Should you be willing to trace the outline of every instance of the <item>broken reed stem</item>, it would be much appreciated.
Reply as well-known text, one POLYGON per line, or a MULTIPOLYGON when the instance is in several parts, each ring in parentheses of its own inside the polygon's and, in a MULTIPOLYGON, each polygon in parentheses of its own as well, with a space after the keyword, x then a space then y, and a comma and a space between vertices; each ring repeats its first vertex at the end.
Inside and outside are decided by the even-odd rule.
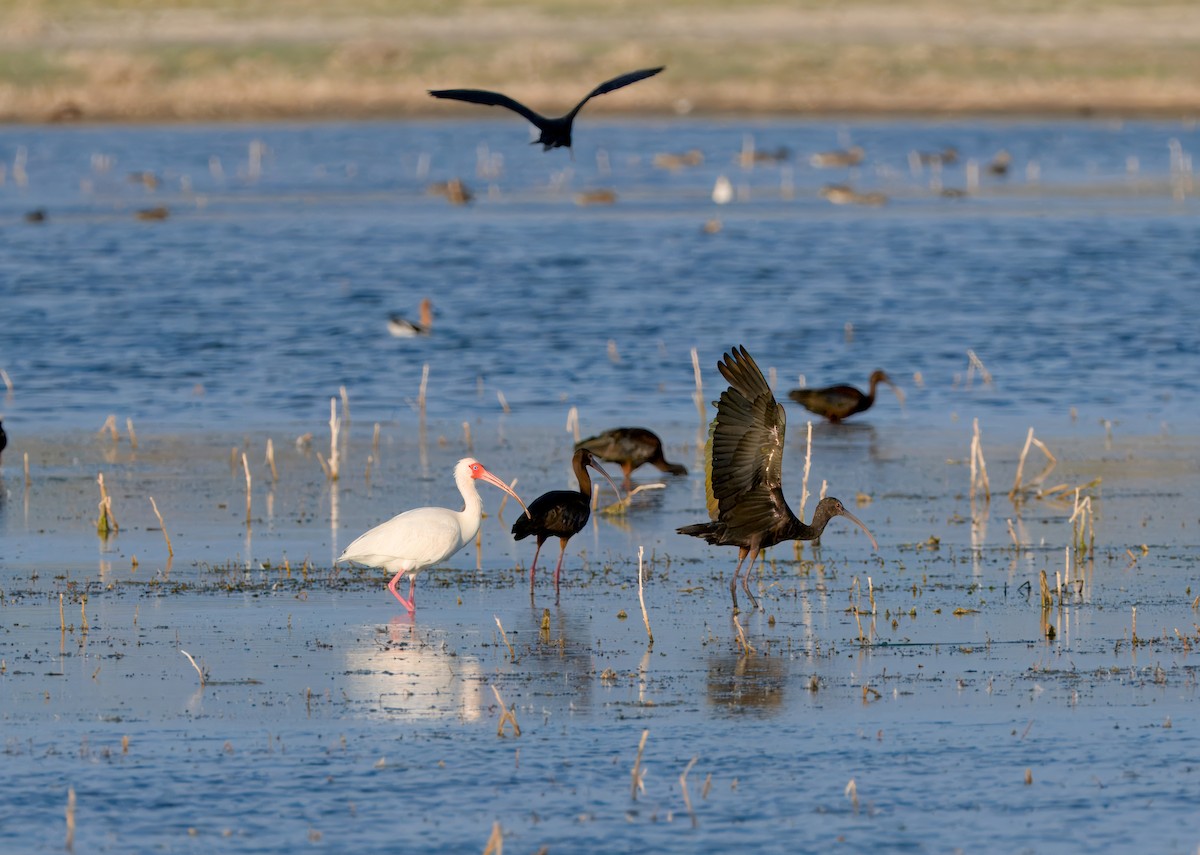
POLYGON ((0 368, 0 379, 5 385, 7 393, 10 394, 14 391, 14 387, 10 377, 4 368, 0 368))
POLYGON ((246 521, 248 525, 252 517, 252 478, 246 454, 243 452, 241 456, 245 478, 246 486, 246 521))
POLYGON ((977 490, 982 490, 986 500, 990 502, 990 485, 982 450, 981 435, 977 417, 973 421, 973 436, 971 446, 971 473, 970 498, 974 498, 977 490))
POLYGON ((513 730, 514 737, 520 737, 521 731, 513 709, 507 708, 496 686, 491 684, 492 690, 501 709, 502 714, 499 721, 497 735, 503 738, 505 722, 510 724, 513 730))
POLYGON ((1132 620, 1131 637, 1133 645, 1137 645, 1139 640, 1137 634, 1136 628, 1137 608, 1136 606, 1132 606, 1132 620))
POLYGON ((339 395, 341 399, 342 407, 342 420, 346 425, 350 425, 351 421, 347 388, 342 384, 339 388, 339 395))
POLYGON ((503 855, 503 834, 501 825, 499 821, 495 821, 493 825, 491 833, 486 843, 483 855, 503 855))
POLYGON ((330 454, 328 464, 328 477, 332 482, 339 479, 339 461, 338 440, 342 422, 337 416, 337 402, 336 398, 331 398, 330 432, 331 438, 330 454))
POLYGON ((494 616, 497 625, 500 631, 502 639, 509 652, 511 661, 515 663, 517 661, 514 650, 508 640, 504 629, 498 616, 494 616))
POLYGON ((641 761, 644 749, 649 733, 649 729, 644 729, 639 744, 634 765, 631 772, 631 798, 636 801, 639 790, 644 791, 643 773, 641 771, 641 761))
POLYGON ((638 560, 639 558, 638 571, 638 594, 644 621, 648 636, 649 642, 649 647, 653 648, 654 640, 644 599, 643 584, 643 561, 644 547, 639 545, 638 560))
POLYGON ((426 396, 429 371, 429 363, 424 363, 422 370, 422 375, 418 393, 418 410, 421 417, 424 418, 426 411, 426 396))
POLYGON ((571 433, 576 444, 580 441, 580 425, 578 411, 577 407, 573 406, 568 411, 565 428, 566 432, 571 433))
POLYGON ((803 521, 806 517, 806 505, 808 498, 808 480, 810 471, 811 463, 812 433, 813 429, 812 420, 807 421, 807 440, 805 460, 802 483, 802 494, 799 507, 799 518, 803 521))
POLYGON ((1041 605, 1043 609, 1049 609, 1053 603, 1053 599, 1049 589, 1046 571, 1044 569, 1040 571, 1039 580, 1041 600, 1041 605))
POLYGON ((1015 549, 1020 550, 1020 543, 1013 525, 1012 518, 1006 519, 1008 532, 1013 542, 1015 549))
POLYGON ((706 416, 703 392, 702 377, 697 348, 693 347, 690 352, 694 372, 695 386, 694 400, 702 422, 706 421, 705 416, 706 416))
POLYGON ((854 577, 851 591, 852 603, 851 607, 854 613, 858 630, 858 638, 860 645, 864 645, 868 642, 864 634, 861 621, 861 610, 859 606, 859 598, 861 594, 861 586, 857 577, 854 577))
POLYGON ((378 454, 379 448, 381 429, 380 423, 374 423, 372 442, 372 449, 373 453, 378 454))
POLYGON ((26 489, 31 488, 31 481, 28 451, 23 453, 24 471, 24 485, 26 489))
POLYGON ((970 386, 975 369, 979 371, 982 382, 986 385, 992 385, 992 376, 979 358, 972 349, 967 349, 969 364, 967 376, 967 386, 970 386))
POLYGON ((737 633, 737 640, 742 651, 742 655, 751 655, 756 653, 756 649, 748 642, 743 628, 736 613, 732 617, 737 633))
POLYGON ((690 799, 687 783, 687 777, 689 773, 698 760, 698 755, 692 758, 681 774, 679 779, 684 802, 688 812, 691 822, 693 828, 697 827, 698 821, 690 799))
POLYGON ((470 424, 467 420, 462 423, 464 438, 464 445, 468 451, 473 451, 473 445, 470 424))
POLYGON ((497 398, 502 408, 502 411, 506 414, 512 413, 503 391, 497 390, 497 398))
POLYGON ((81 633, 85 634, 89 632, 89 626, 86 615, 87 594, 82 594, 80 602, 81 604, 81 633))
MULTIPOLYGON (((504 509, 509 497, 509 496, 506 492, 502 497, 497 512, 497 516, 502 519, 504 509)), ((519 479, 515 478, 509 485, 509 489, 515 491, 515 486, 519 479)))
POLYGON ((126 421, 127 431, 132 449, 137 449, 138 445, 137 437, 133 425, 132 419, 127 417, 126 421))
POLYGON ((266 449, 266 460, 272 475, 272 482, 278 482, 278 476, 274 453, 273 440, 268 437, 266 449))
POLYGON ((97 481, 100 489, 101 499, 98 505, 100 513, 97 522, 97 532, 102 536, 118 531, 119 527, 111 510, 112 504, 111 497, 106 490, 103 473, 98 473, 97 481))
POLYGON ((76 794, 72 786, 69 786, 68 791, 67 804, 65 813, 66 829, 65 849, 69 852, 73 851, 76 826, 75 811, 76 813, 76 794))
POLYGON ((1027 455, 1032 444, 1035 429, 1031 426, 1028 431, 1025 443, 1020 455, 1013 487, 1010 491, 1009 496, 1011 499, 1018 493, 1020 489, 1024 465, 1027 455))
POLYGON ((119 441, 119 434, 116 427, 116 418, 115 414, 110 414, 98 432, 100 434, 109 433, 111 438, 114 443, 119 441))
POLYGON ((184 650, 180 649, 180 652, 186 657, 198 674, 200 682, 200 687, 204 688, 206 684, 206 676, 204 672, 194 659, 191 654, 184 650))
POLYGON ((59 598, 60 626, 60 631, 65 633, 66 629, 65 623, 64 600, 64 595, 60 593, 59 598))
POLYGON ((148 497, 157 518, 167 546, 169 556, 173 557, 173 550, 171 542, 165 526, 164 520, 159 510, 153 497, 148 497))

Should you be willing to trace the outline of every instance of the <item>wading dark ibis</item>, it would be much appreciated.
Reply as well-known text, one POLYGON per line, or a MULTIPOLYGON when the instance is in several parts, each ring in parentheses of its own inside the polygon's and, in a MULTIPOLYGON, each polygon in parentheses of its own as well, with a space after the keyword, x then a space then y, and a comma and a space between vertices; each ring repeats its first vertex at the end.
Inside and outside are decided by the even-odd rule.
POLYGON ((464 501, 464 509, 458 512, 438 507, 424 507, 406 511, 371 529, 357 538, 344 550, 335 563, 350 562, 369 567, 379 567, 395 574, 388 585, 389 590, 411 615, 415 610, 415 582, 416 574, 449 558, 474 539, 480 528, 482 513, 482 502, 476 487, 476 480, 490 483, 512 496, 524 508, 524 503, 516 493, 475 459, 463 457, 454 468, 455 481, 464 501), (410 575, 409 598, 405 599, 395 588, 404 574, 410 575))
POLYGON ((644 464, 650 464, 661 471, 680 476, 687 475, 687 469, 683 465, 669 462, 665 459, 661 440, 655 433, 643 427, 622 427, 609 430, 577 442, 575 448, 585 448, 601 460, 620 464, 628 486, 632 472, 644 464))
POLYGON ((706 453, 706 487, 708 512, 712 521, 678 528, 679 533, 702 538, 711 544, 738 546, 740 555, 730 586, 733 607, 737 609, 736 586, 744 564, 747 571, 741 584, 757 608, 757 601, 748 586, 749 571, 761 550, 787 540, 812 540, 818 538, 832 517, 842 515, 862 528, 877 549, 876 541, 863 522, 847 511, 838 498, 821 499, 814 512, 811 526, 800 521, 788 507, 781 488, 781 468, 786 426, 785 409, 777 403, 761 371, 743 346, 724 355, 717 367, 730 385, 714 403, 718 410, 710 425, 706 453))
POLYGON ((518 113, 539 129, 541 135, 533 144, 542 143, 544 152, 556 147, 572 147, 572 124, 580 109, 593 97, 608 93, 657 74, 663 70, 664 66, 630 72, 606 81, 595 88, 586 96, 566 115, 554 118, 542 116, 519 102, 503 94, 484 90, 466 89, 430 90, 429 94, 435 98, 456 100, 490 106, 500 106, 518 113))
POLYGON ((556 490, 547 492, 531 502, 527 514, 519 518, 512 526, 512 533, 517 541, 532 535, 536 536, 536 550, 530 572, 530 590, 532 595, 534 586, 537 560, 543 543, 552 535, 560 539, 560 555, 553 575, 557 600, 561 568, 568 540, 585 527, 590 517, 592 482, 586 468, 592 467, 607 479, 620 499, 621 495, 616 485, 587 449, 581 448, 574 452, 572 464, 579 486, 579 490, 556 490))
POLYGON ((811 412, 826 418, 831 422, 836 423, 852 415, 865 411, 871 407, 875 401, 877 387, 881 382, 891 386, 898 398, 903 402, 903 394, 883 370, 876 370, 869 376, 869 391, 865 394, 855 387, 848 385, 839 385, 817 389, 796 389, 789 392, 789 398, 799 403, 811 412))

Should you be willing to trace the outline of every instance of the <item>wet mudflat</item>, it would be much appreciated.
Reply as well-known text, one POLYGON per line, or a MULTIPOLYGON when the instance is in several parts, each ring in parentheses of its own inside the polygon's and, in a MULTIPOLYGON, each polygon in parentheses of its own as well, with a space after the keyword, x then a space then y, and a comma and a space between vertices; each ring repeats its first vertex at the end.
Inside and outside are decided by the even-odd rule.
MULTIPOLYGON (((6 466, 4 599, 0 612, 4 737, 3 840, 12 852, 61 849, 68 787, 74 791, 77 851, 271 851, 309 846, 354 851, 482 850, 497 822, 511 851, 758 847, 770 851, 857 849, 1071 851, 1088 845, 1192 852, 1199 832, 1193 806, 1200 789, 1196 706, 1196 441, 1175 437, 1107 437, 1089 427, 1042 437, 1060 461, 1045 483, 1014 504, 996 484, 1012 482, 1022 437, 984 444, 995 492, 989 505, 968 497, 968 429, 815 430, 813 477, 827 478, 880 538, 877 555, 853 527, 832 525, 819 548, 776 547, 752 576, 764 610, 731 616, 727 583, 736 555, 673 532, 703 514, 703 475, 662 479, 664 489, 640 492, 624 516, 600 515, 569 547, 560 603, 545 573, 531 599, 527 571, 533 548, 508 536, 515 506, 490 489, 480 544, 419 578, 415 619, 399 612, 381 573, 331 566, 331 555, 394 507, 457 502, 448 471, 466 446, 453 425, 431 425, 422 456, 416 433, 393 425, 374 447, 368 428, 353 425, 343 452, 347 476, 331 487, 309 450, 277 438, 278 481, 256 480, 247 527, 244 471, 230 462, 232 446, 260 460, 266 436, 139 438, 139 448, 90 435, 51 437, 31 445, 32 487, 6 466), (1096 478, 1095 547, 1071 554, 1073 500, 1055 501, 1049 488, 1096 478), (104 542, 94 532, 94 468, 103 468, 122 531, 104 542), (165 542, 144 494, 154 493, 176 552, 168 567, 165 542), (638 547, 654 644, 649 645, 638 599, 638 547), (1062 583, 1043 610, 1038 576, 1062 583)), ((474 430, 473 452, 527 497, 567 484, 569 435, 482 423, 474 430)), ((805 430, 792 426, 788 494, 798 503, 805 430)), ((668 451, 694 464, 694 427, 664 430, 668 451)))

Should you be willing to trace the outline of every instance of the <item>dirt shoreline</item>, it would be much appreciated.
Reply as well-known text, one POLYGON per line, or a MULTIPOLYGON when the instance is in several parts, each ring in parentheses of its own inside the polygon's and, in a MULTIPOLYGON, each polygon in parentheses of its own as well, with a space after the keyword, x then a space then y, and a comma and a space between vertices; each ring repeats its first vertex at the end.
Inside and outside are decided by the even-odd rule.
POLYGON ((129 0, 25 0, 0 12, 0 123, 380 119, 446 117, 499 118, 496 111, 432 102, 425 90, 446 85, 498 89, 547 112, 567 109, 599 80, 631 68, 665 64, 668 73, 587 106, 589 115, 681 116, 1116 117, 1193 118, 1200 115, 1200 55, 1190 34, 1200 32, 1200 7, 1178 3, 1081 0, 1065 11, 1052 4, 932 0, 897 7, 871 0, 742 3, 663 1, 650 10, 624 5, 562 4, 556 0, 497 0, 482 7, 387 0, 351 0, 338 6, 294 0, 282 12, 209 0, 164 0, 151 10, 129 0))

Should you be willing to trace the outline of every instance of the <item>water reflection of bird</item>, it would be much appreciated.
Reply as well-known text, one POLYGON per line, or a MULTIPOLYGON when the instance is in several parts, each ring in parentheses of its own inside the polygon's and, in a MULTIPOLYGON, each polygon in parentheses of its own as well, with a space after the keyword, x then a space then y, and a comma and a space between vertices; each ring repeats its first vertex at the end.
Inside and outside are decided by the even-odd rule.
POLYGON ((560 554, 554 575, 556 599, 558 595, 561 568, 566 546, 570 538, 585 527, 590 517, 592 486, 587 467, 592 467, 606 478, 620 497, 620 490, 587 449, 581 447, 573 455, 572 464, 579 486, 579 490, 556 490, 545 493, 530 503, 527 515, 518 518, 511 530, 517 541, 532 535, 536 537, 535 555, 530 570, 530 587, 532 596, 536 571, 536 563, 543 543, 552 535, 560 539, 560 554))
POLYGON ((790 399, 799 403, 811 412, 824 417, 833 422, 838 422, 852 415, 865 411, 871 407, 875 401, 877 387, 880 382, 890 385, 902 402, 903 395, 883 370, 876 370, 869 376, 869 392, 865 394, 855 387, 848 385, 839 385, 816 389, 795 389, 788 393, 790 399))
POLYGON ((623 472, 626 485, 630 482, 632 472, 644 464, 649 464, 661 471, 680 476, 689 474, 687 468, 680 464, 668 462, 665 458, 661 439, 650 430, 640 427, 623 427, 612 429, 577 442, 575 448, 585 448, 601 460, 620 464, 623 472))
POLYGON ((819 501, 809 526, 800 521, 788 507, 781 488, 782 456, 786 430, 786 412, 776 401, 758 366, 744 347, 737 347, 717 364, 720 372, 730 384, 716 403, 717 413, 711 422, 705 451, 707 506, 711 522, 680 527, 678 533, 699 537, 714 545, 734 545, 739 547, 739 560, 729 586, 733 605, 737 609, 736 585, 743 566, 749 560, 742 587, 757 607, 757 601, 748 586, 748 572, 761 550, 787 540, 812 540, 820 536, 830 519, 841 514, 862 528, 875 546, 871 532, 834 497, 819 501))
POLYGON ((438 507, 417 508, 402 513, 359 536, 344 551, 334 563, 350 562, 370 567, 378 567, 395 573, 388 585, 389 590, 410 614, 415 612, 415 580, 417 572, 446 560, 474 539, 479 530, 482 516, 482 503, 474 482, 481 480, 498 487, 513 497, 524 507, 524 503, 511 488, 472 458, 462 458, 454 469, 455 482, 464 500, 464 510, 457 512, 438 507), (407 601, 395 588, 404 574, 410 575, 410 590, 407 601))
POLYGON ((427 335, 431 332, 433 321, 432 304, 430 299, 426 298, 421 301, 419 308, 419 322, 414 322, 398 314, 390 314, 387 325, 388 331, 393 337, 412 337, 420 335, 427 335))
POLYGON ((540 136, 534 143, 541 143, 546 151, 556 147, 572 147, 572 123, 580 110, 591 98, 613 91, 657 74, 665 67, 655 67, 631 72, 606 81, 595 88, 568 113, 560 117, 544 117, 517 101, 503 94, 484 90, 466 89, 430 90, 429 94, 436 98, 456 100, 490 106, 501 106, 520 114, 538 128, 540 136))
POLYGON ((782 708, 787 677, 786 661, 777 656, 737 655, 718 655, 709 658, 707 665, 706 693, 709 704, 739 712, 750 711, 766 712, 782 708))

